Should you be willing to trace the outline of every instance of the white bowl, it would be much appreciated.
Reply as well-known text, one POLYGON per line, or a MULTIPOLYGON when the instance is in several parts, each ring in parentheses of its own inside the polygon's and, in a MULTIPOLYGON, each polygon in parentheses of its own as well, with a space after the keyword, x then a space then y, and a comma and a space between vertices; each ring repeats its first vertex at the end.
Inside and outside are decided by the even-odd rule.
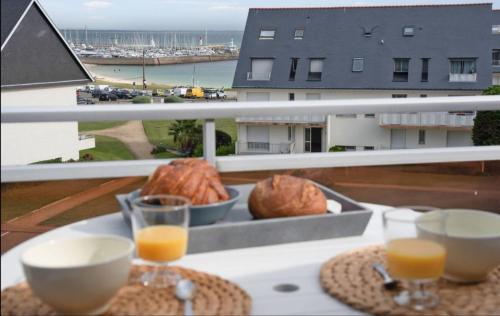
POLYGON ((454 281, 467 283, 484 281, 490 271, 500 264, 500 215, 482 211, 462 209, 448 209, 446 210, 438 210, 427 213, 421 216, 417 221, 417 228, 419 236, 442 243, 445 247, 447 251, 447 255, 444 278, 454 281), (431 219, 445 214, 445 231, 431 224, 425 219, 431 219))
POLYGON ((33 247, 22 253, 21 260, 28 283, 35 294, 41 299, 62 314, 96 314, 104 311, 111 299, 122 286, 126 284, 132 263, 132 254, 135 244, 130 240, 122 237, 101 235, 74 239, 54 240, 33 247))

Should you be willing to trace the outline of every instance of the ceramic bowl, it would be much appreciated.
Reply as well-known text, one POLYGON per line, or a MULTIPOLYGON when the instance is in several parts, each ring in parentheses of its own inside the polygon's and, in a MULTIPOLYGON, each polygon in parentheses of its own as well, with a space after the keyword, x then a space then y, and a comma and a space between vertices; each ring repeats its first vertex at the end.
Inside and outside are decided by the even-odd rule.
POLYGON ((131 240, 122 237, 101 235, 73 239, 53 240, 30 248, 22 254, 21 261, 27 281, 34 293, 61 314, 96 314, 102 312, 107 308, 107 304, 120 288, 126 284, 131 267, 134 244, 131 240))
POLYGON ((463 209, 448 209, 446 210, 438 210, 427 213, 421 216, 417 222, 417 229, 419 236, 442 243, 445 247, 447 251, 447 256, 444 277, 450 280, 463 283, 479 282, 485 280, 489 272, 500 264, 500 215, 483 211, 463 209), (434 218, 438 216, 442 216, 445 211, 445 230, 439 229, 430 224, 424 220, 434 218))
MULTIPOLYGON (((224 187, 230 196, 230 199, 222 202, 212 204, 200 205, 194 205, 190 206, 190 226, 210 225, 224 218, 230 210, 238 201, 240 197, 240 193, 236 189, 226 186, 224 187)), ((130 202, 132 201, 140 195, 140 190, 132 191, 128 196, 126 205, 122 205, 122 211, 125 218, 129 223, 130 220, 130 215, 132 210, 130 202)))

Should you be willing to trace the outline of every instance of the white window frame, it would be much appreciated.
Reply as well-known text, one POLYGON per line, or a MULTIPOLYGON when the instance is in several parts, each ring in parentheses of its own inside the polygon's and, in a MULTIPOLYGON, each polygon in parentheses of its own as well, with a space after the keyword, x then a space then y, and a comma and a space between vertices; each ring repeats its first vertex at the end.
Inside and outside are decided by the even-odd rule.
POLYGON ((297 40, 302 40, 304 38, 305 28, 301 27, 303 28, 296 28, 294 31, 294 39, 297 40), (298 35, 297 33, 300 32, 301 30, 301 34, 298 35))
POLYGON ((404 37, 411 37, 415 35, 415 27, 413 26, 404 26, 402 32, 404 37))
POLYGON ((364 58, 358 57, 357 58, 353 58, 352 63, 352 72, 363 72, 364 70, 364 58))
POLYGON ((276 30, 274 29, 261 28, 259 34, 259 40, 274 40, 276 35, 276 30), (268 35, 265 34, 268 33, 268 35))

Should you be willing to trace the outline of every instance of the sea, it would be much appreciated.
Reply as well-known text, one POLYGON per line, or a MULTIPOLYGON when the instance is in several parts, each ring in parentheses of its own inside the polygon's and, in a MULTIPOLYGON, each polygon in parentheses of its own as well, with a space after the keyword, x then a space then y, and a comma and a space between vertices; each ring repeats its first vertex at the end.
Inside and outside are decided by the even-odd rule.
MULTIPOLYGON (((166 84, 174 86, 181 85, 192 85, 194 80, 194 85, 209 88, 227 88, 231 87, 235 72, 237 60, 231 60, 229 61, 224 61, 188 64, 149 66, 145 66, 145 75, 147 82, 166 84)), ((122 80, 135 81, 137 85, 142 85, 142 66, 124 65, 87 65, 87 67, 94 76, 114 78, 122 80)))
MULTIPOLYGON (((234 45, 240 48, 243 31, 213 31, 209 30, 179 31, 132 31, 114 30, 62 29, 61 32, 68 42, 78 45, 84 44, 96 47, 109 46, 131 46, 150 45, 153 40, 156 47, 165 48, 188 48, 198 46, 201 40, 204 45, 234 45)), ((146 81, 171 85, 193 85, 193 79, 196 86, 220 88, 221 87, 231 87, 236 67, 237 60, 216 62, 189 64, 152 66, 145 66, 146 81)), ((142 81, 142 66, 124 65, 117 66, 113 65, 87 65, 93 76, 113 78, 130 81, 135 81, 139 86, 142 81)))

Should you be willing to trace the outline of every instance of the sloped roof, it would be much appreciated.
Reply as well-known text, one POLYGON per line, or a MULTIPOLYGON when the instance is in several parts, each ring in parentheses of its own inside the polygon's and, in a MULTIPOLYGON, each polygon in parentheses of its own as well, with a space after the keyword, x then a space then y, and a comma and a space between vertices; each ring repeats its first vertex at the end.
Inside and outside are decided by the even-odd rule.
POLYGON ((491 27, 494 14, 491 3, 473 4, 400 6, 301 8, 258 8, 249 10, 238 62, 233 82, 233 88, 312 89, 371 89, 406 90, 482 90, 491 84, 491 56, 492 42, 491 27), (477 58, 477 80, 473 82, 449 82, 449 58, 477 58), (249 80, 247 76, 252 70, 252 61, 255 57, 273 59, 273 65, 269 80, 249 80), (394 81, 394 58, 409 58, 409 69, 408 82, 394 81), (323 58, 323 71, 321 80, 309 80, 308 75, 311 58, 323 58), (275 31, 274 40, 258 40, 261 29, 271 29, 275 31), (364 58, 363 71, 352 71, 353 58, 364 58), (422 81, 422 59, 429 59, 428 81, 422 81), (294 81, 289 78, 292 58, 298 59, 294 81), (296 28, 305 29, 302 40, 294 40, 294 32, 296 28), (403 29, 406 25, 414 28, 414 36, 403 36, 403 29))
POLYGON ((92 80, 92 76, 78 59, 50 19, 36 0, 2 0, 1 24, 2 28, 1 69, 1 88, 10 88, 52 85, 75 84, 84 83, 92 80))

